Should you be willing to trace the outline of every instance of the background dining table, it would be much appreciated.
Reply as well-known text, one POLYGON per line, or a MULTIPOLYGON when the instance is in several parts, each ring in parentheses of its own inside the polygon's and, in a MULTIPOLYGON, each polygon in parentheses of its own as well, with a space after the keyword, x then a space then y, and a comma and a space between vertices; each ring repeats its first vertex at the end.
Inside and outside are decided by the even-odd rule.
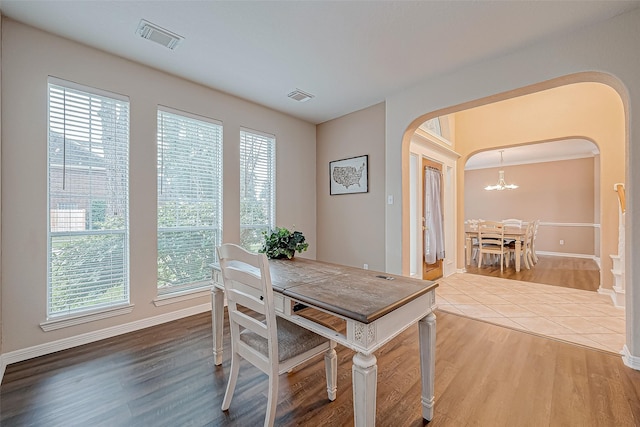
MULTIPOLYGON (((515 264, 516 272, 519 272, 521 268, 521 260, 520 262, 522 245, 526 235, 526 227, 524 223, 522 227, 508 226, 504 226, 504 238, 516 241, 515 242, 515 264)), ((472 247, 473 238, 478 238, 478 227, 467 223, 465 225, 465 233, 466 265, 471 265, 472 247)))

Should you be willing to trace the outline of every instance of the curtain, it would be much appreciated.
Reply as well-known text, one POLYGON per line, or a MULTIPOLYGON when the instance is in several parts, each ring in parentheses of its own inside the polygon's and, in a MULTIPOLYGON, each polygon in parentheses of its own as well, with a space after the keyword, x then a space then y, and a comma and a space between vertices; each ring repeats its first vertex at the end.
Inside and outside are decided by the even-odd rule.
POLYGON ((424 259, 427 264, 433 264, 439 259, 445 258, 443 218, 441 204, 441 174, 438 170, 426 167, 424 175, 424 207, 425 217, 424 244, 424 259))

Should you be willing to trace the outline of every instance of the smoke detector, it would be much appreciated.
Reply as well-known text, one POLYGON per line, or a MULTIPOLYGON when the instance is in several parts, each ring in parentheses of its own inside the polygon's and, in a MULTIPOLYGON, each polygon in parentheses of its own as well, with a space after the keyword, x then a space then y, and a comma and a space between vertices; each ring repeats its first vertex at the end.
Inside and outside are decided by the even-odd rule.
POLYGON ((296 101, 300 102, 304 102, 314 97, 314 95, 305 92, 301 90, 296 88, 296 89, 288 94, 288 97, 296 101))
POLYGON ((170 49, 173 51, 184 38, 155 24, 154 24, 142 19, 135 33, 143 38, 150 40, 170 49))

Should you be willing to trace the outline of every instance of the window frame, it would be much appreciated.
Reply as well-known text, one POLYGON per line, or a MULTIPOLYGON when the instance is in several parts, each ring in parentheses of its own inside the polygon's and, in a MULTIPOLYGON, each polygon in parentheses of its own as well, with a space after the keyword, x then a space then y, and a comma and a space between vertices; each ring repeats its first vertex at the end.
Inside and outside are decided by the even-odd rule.
MULTIPOLYGON (((49 76, 47 80, 47 246, 46 321, 39 324, 44 331, 57 329, 103 318, 130 313, 134 307, 130 303, 130 262, 129 179, 130 141, 130 100, 128 96, 72 82, 55 77, 49 76), (66 120, 67 110, 66 99, 59 105, 52 100, 52 93, 56 90, 80 92, 77 96, 86 96, 90 99, 102 98, 117 105, 113 109, 123 109, 126 116, 125 140, 118 140, 117 153, 126 155, 124 161, 120 160, 107 166, 115 166, 119 172, 126 176, 124 197, 117 197, 113 200, 123 203, 121 215, 124 219, 121 228, 116 228, 52 231, 52 200, 58 193, 52 190, 52 167, 56 167, 51 156, 53 143, 51 137, 55 127, 52 121, 56 106, 63 109, 63 121, 65 128, 62 135, 64 139, 63 146, 67 146, 67 139, 74 141, 72 137, 67 137, 66 120), (117 300, 51 312, 54 290, 53 267, 53 245, 56 237, 68 238, 72 237, 117 235, 122 234, 122 278, 123 282, 122 297, 117 300)), ((94 137, 105 129, 102 127, 93 129, 89 120, 89 125, 80 128, 88 133, 89 137, 88 147, 92 147, 94 137)), ((90 203, 101 200, 90 191, 91 196, 81 195, 90 203)), ((88 167, 89 171, 100 170, 98 166, 91 163, 88 167)), ((63 157, 62 163, 57 166, 67 169, 67 159, 63 157)), ((92 118, 91 108, 80 110, 92 118)), ((114 127, 112 135, 123 137, 114 127)), ((65 204, 56 201, 56 205, 65 204)))
POLYGON ((180 110, 162 105, 157 105, 156 152, 157 156, 156 169, 157 180, 156 185, 157 190, 156 219, 156 241, 157 245, 156 260, 156 271, 158 275, 156 280, 157 298, 153 300, 155 305, 159 306, 198 297, 203 290, 209 290, 211 286, 208 266, 207 270, 207 277, 192 282, 160 287, 160 233, 169 231, 177 228, 181 231, 210 229, 217 233, 217 237, 211 250, 212 256, 211 262, 215 262, 217 258, 216 246, 222 243, 223 223, 223 159, 224 127, 221 121, 208 117, 180 110), (215 225, 195 227, 184 226, 172 227, 160 227, 161 184, 161 158, 160 151, 162 146, 161 139, 161 118, 163 114, 171 115, 194 122, 203 122, 218 128, 219 139, 211 142, 213 147, 217 146, 217 165, 211 170, 217 170, 216 178, 218 179, 216 201, 218 207, 217 212, 213 213, 216 218, 215 225))

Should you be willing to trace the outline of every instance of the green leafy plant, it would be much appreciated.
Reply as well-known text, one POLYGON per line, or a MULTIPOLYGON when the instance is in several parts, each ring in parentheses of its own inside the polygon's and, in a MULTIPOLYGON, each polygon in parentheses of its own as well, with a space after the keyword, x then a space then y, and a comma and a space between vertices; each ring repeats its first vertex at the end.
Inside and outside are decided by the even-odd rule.
POLYGON ((290 231, 286 228, 276 227, 275 229, 263 232, 264 240, 262 248, 258 251, 266 254, 268 258, 272 259, 293 258, 296 251, 300 253, 307 250, 309 245, 305 242, 305 238, 302 232, 298 231, 290 231))

